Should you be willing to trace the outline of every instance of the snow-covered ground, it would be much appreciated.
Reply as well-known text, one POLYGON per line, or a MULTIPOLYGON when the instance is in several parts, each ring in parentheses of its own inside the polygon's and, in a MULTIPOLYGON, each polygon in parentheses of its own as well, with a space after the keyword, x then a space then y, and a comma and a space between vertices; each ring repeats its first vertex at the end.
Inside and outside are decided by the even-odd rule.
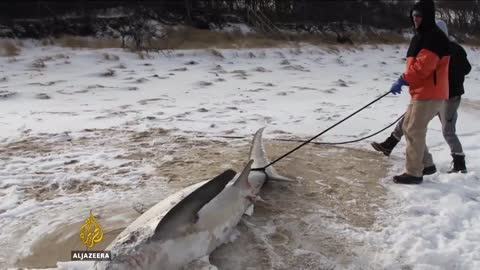
MULTIPOLYGON (((18 257, 28 254, 36 239, 55 230, 55 225, 78 222, 93 207, 98 208, 116 202, 117 218, 127 220, 120 209, 131 207, 121 199, 145 200, 167 196, 169 191, 158 176, 155 189, 144 188, 143 177, 147 174, 155 175, 156 165, 143 159, 132 161, 123 154, 138 147, 151 148, 151 156, 161 156, 164 162, 175 160, 175 136, 250 136, 260 127, 267 125, 266 138, 290 136, 306 138, 315 135, 386 92, 403 70, 406 45, 366 45, 354 48, 303 45, 299 47, 262 49, 172 51, 141 59, 139 55, 118 50, 73 50, 56 47, 41 47, 28 42, 18 57, 0 57, 0 268, 11 266, 18 257), (142 131, 152 138, 146 143, 135 140, 142 131)), ((442 138, 439 120, 435 119, 430 124, 427 140, 440 173, 425 177, 424 184, 417 186, 394 185, 390 178, 403 170, 405 145, 403 140, 388 160, 393 166, 387 178, 377 180, 388 190, 388 207, 381 209, 372 230, 351 230, 339 227, 339 233, 366 242, 364 259, 351 264, 351 268, 398 269, 407 264, 414 269, 480 269, 480 146, 480 128, 474 124, 480 114, 480 68, 477 62, 480 57, 478 49, 466 47, 473 68, 465 83, 466 92, 459 113, 457 129, 467 156, 468 174, 446 174, 451 160, 448 147, 442 138)), ((400 96, 389 95, 318 139, 327 142, 355 139, 377 131, 397 119, 406 109, 409 98, 406 88, 400 96)), ((349 146, 371 150, 371 140, 381 141, 389 135, 390 129, 373 138, 349 146)))

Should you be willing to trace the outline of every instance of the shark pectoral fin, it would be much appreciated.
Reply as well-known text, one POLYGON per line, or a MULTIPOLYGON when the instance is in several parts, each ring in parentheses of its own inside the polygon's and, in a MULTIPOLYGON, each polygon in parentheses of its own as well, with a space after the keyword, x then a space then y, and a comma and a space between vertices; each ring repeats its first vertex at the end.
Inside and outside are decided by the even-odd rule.
POLYGON ((248 177, 250 173, 251 169, 251 166, 255 160, 251 159, 244 168, 238 177, 234 184, 234 186, 250 189, 251 187, 250 183, 248 181, 248 177))
POLYGON ((236 173, 234 170, 229 169, 204 184, 191 193, 170 209, 160 221, 155 229, 153 236, 150 238, 153 240, 164 240, 176 238, 177 234, 181 236, 182 232, 178 230, 178 226, 188 226, 197 221, 198 219, 198 211, 208 203, 224 189, 228 182, 232 180, 236 173))

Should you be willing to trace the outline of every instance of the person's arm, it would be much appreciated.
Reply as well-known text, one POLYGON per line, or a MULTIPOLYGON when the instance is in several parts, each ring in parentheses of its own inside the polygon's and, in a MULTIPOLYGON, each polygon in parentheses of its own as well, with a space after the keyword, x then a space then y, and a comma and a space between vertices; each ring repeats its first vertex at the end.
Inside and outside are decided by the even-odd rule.
POLYGON ((437 66, 440 59, 438 55, 431 51, 427 49, 421 49, 417 56, 413 59, 413 63, 408 66, 406 71, 402 75, 403 79, 409 83, 410 85, 419 83, 423 81, 432 74, 437 66))
POLYGON ((466 75, 470 73, 472 67, 467 58, 467 55, 464 49, 460 46, 462 55, 460 59, 461 59, 462 63, 461 61, 462 68, 463 66, 464 75, 466 75))

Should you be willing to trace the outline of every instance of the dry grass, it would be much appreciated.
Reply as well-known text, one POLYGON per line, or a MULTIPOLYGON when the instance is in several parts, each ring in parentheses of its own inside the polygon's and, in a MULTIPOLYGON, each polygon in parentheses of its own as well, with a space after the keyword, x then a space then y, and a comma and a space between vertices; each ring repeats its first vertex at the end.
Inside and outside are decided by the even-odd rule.
MULTIPOLYGON (((171 49, 180 49, 217 48, 221 49, 232 48, 242 48, 246 47, 250 48, 261 47, 279 47, 279 40, 273 40, 265 37, 259 34, 243 34, 239 31, 235 31, 230 33, 196 29, 188 27, 167 28, 167 38, 159 39, 155 39, 146 46, 146 49, 162 50, 171 49)), ((60 38, 42 41, 42 45, 56 45, 71 48, 90 48, 94 49, 111 48, 122 48, 122 43, 120 39, 112 39, 68 36, 64 36, 60 38)), ((135 47, 131 42, 126 42, 126 47, 131 48, 135 47)))
MULTIPOLYGON (((65 36, 51 40, 52 43, 58 46, 72 48, 90 48, 94 49, 115 48, 121 48, 122 44, 120 39, 106 38, 81 37, 72 36, 65 36)), ((43 44, 48 45, 50 43, 47 39, 43 44)))
MULTIPOLYGON (((365 33, 355 33, 346 36, 356 45, 367 44, 393 44, 404 43, 408 41, 400 34, 388 32, 382 33, 368 31, 365 33)), ((348 46, 350 45, 342 44, 338 43, 337 37, 334 33, 324 32, 323 33, 315 34, 301 33, 303 34, 289 34, 288 36, 290 40, 298 42, 303 42, 315 45, 322 46, 348 46)))
MULTIPOLYGON (((166 38, 152 40, 144 50, 132 50, 139 53, 139 58, 145 59, 149 57, 148 51, 152 51, 174 49, 213 49, 212 53, 220 58, 223 56, 216 49, 261 48, 295 47, 302 43, 306 43, 318 46, 332 48, 352 47, 352 45, 337 43, 337 36, 333 33, 326 32, 315 34, 302 33, 300 34, 285 34, 281 37, 277 38, 270 38, 258 33, 243 33, 239 31, 227 32, 220 32, 197 29, 189 27, 172 27, 166 29, 166 38)), ((122 48, 122 43, 121 39, 68 36, 54 39, 45 39, 41 41, 42 45, 54 45, 71 48, 88 48, 92 49, 115 48, 122 48)), ((354 47, 365 44, 396 44, 408 42, 402 34, 391 32, 376 32, 367 30, 365 33, 354 33, 348 36, 354 43, 354 47)), ((21 42, 10 40, 0 40, 0 56, 8 56, 13 57, 20 53, 21 42)), ((466 44, 474 46, 480 46, 480 39, 476 38, 465 39, 466 44)), ((104 55, 105 60, 110 60, 114 61, 118 60, 116 55, 104 55)), ((134 48, 131 42, 126 42, 126 48, 134 48)))
POLYGON ((470 37, 463 37, 463 44, 465 44, 475 47, 480 47, 480 38, 472 36, 470 37))
MULTIPOLYGON (((243 33, 239 31, 227 32, 219 32, 192 28, 183 27, 171 27, 166 29, 166 38, 155 39, 146 45, 146 50, 193 49, 201 49, 214 48, 221 49, 254 48, 290 47, 302 42, 320 46, 324 45, 329 46, 345 46, 338 43, 336 39, 336 35, 332 33, 310 34, 284 34, 282 37, 272 38, 256 33, 243 33)), ((71 48, 89 48, 93 49, 112 48, 122 48, 122 43, 120 39, 113 39, 86 37, 64 36, 60 38, 43 40, 42 45, 56 45, 71 48)), ((406 42, 402 35, 393 33, 380 33, 368 32, 365 34, 355 34, 350 37, 355 45, 366 44, 389 44, 406 42)), ((127 41, 125 45, 128 48, 134 48, 133 44, 127 41)), ((148 55, 141 54, 139 58, 148 58, 148 55)), ((108 60, 116 60, 112 59, 105 58, 108 60)))
POLYGON ((10 39, 0 39, 0 56, 4 56, 8 57, 17 56, 20 54, 21 50, 21 42, 10 39))
POLYGON ((397 33, 391 32, 386 32, 380 33, 372 32, 368 31, 365 36, 361 43, 374 44, 396 44, 408 42, 408 40, 402 35, 397 33))
POLYGON ((244 34, 239 31, 229 32, 218 32, 206 30, 196 29, 188 27, 169 28, 166 33, 168 38, 157 40, 152 42, 151 47, 159 49, 185 49, 208 48, 213 48, 224 49, 235 48, 278 47, 280 42, 270 39, 258 34, 244 34))
POLYGON ((298 42, 302 42, 309 43, 315 45, 321 45, 328 44, 326 45, 336 44, 336 36, 333 34, 325 33, 319 34, 315 34, 301 33, 299 34, 288 34, 288 38, 293 41, 298 42))

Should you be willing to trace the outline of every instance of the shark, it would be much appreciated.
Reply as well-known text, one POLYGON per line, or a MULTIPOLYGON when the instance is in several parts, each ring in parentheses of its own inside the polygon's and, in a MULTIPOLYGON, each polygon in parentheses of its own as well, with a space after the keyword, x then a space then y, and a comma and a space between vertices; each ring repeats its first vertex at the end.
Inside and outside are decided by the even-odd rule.
POLYGON ((233 231, 245 213, 250 212, 255 202, 260 199, 259 194, 265 183, 270 180, 279 181, 294 181, 286 177, 279 175, 269 162, 266 156, 262 138, 264 127, 258 130, 255 134, 250 148, 248 160, 239 174, 229 168, 212 179, 200 182, 185 188, 169 196, 155 205, 140 216, 120 233, 105 250, 111 251, 112 257, 111 261, 97 261, 88 269, 123 270, 151 270, 155 269, 170 270, 182 269, 187 265, 200 261, 209 263, 208 255, 221 245, 229 241, 233 231))

